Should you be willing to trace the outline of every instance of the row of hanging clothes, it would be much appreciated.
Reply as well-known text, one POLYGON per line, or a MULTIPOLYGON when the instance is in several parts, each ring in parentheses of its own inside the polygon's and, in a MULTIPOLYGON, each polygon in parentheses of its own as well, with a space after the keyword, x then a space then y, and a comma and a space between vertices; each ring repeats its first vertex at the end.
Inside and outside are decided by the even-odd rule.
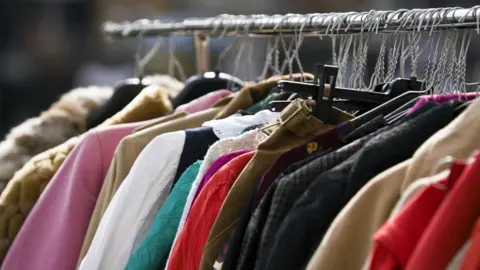
POLYGON ((476 90, 478 84, 466 81, 466 63, 469 46, 479 31, 480 7, 346 13, 233 16, 229 15, 171 23, 141 20, 133 23, 107 23, 104 27, 106 34, 116 37, 176 34, 195 35, 198 50, 197 65, 205 67, 205 39, 226 35, 272 35, 277 42, 268 47, 264 74, 255 82, 245 82, 234 76, 218 71, 202 72, 183 82, 164 75, 128 79, 111 88, 92 87, 73 90, 65 95, 47 111, 14 129, 0 145, 0 165, 4 187, 0 196, 0 247, 1 269, 171 269, 290 269, 479 269, 480 265, 480 159, 480 104, 476 90), (309 74, 299 63, 298 49, 307 35, 329 37, 332 42, 332 65, 318 64, 309 74), (369 36, 382 35, 376 65, 369 84, 364 83, 369 36), (274 55, 283 48, 287 53, 284 62, 279 64, 274 55), (302 71, 294 74, 288 67, 296 63, 302 71), (417 65, 423 55, 427 60, 423 71, 417 65), (293 36, 290 51, 283 36, 293 36))

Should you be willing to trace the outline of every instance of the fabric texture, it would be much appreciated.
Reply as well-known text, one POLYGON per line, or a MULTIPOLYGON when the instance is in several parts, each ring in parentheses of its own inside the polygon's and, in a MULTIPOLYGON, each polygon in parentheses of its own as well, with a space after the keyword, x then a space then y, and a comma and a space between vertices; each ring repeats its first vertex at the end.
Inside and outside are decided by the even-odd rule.
POLYGON ((86 118, 86 128, 88 130, 97 126, 120 111, 136 98, 135 97, 141 93, 146 86, 159 87, 165 90, 169 97, 174 97, 183 87, 183 83, 168 75, 156 75, 152 76, 147 76, 142 79, 143 84, 139 84, 140 80, 137 78, 132 78, 121 81, 116 85, 115 84, 113 95, 109 98, 107 102, 97 109, 88 114, 86 118))
POLYGON ((346 134, 352 131, 353 127, 349 121, 340 124, 303 145, 297 147, 286 151, 280 155, 269 169, 265 172, 260 181, 258 189, 255 196, 255 207, 259 203, 263 195, 274 180, 275 180, 285 167, 293 163, 304 159, 313 153, 325 151, 327 149, 336 148, 341 146, 341 138, 346 134))
POLYGON ((250 196, 247 201, 244 202, 240 215, 236 222, 236 223, 232 232, 225 242, 223 243, 215 261, 214 265, 214 269, 234 269, 239 255, 240 254, 242 241, 250 219, 252 214, 252 209, 254 209, 255 197, 256 192, 258 188, 258 183, 254 184, 250 196))
MULTIPOLYGON (((268 253, 268 248, 273 240, 274 236, 285 217, 296 201, 314 180, 317 175, 332 168, 345 160, 361 148, 370 139, 374 136, 384 131, 379 129, 385 126, 386 122, 383 116, 379 116, 362 125, 341 139, 343 144, 347 144, 358 139, 361 139, 356 143, 345 146, 335 151, 329 150, 321 151, 301 161, 288 166, 282 173, 278 180, 278 188, 270 188, 267 193, 270 193, 270 202, 262 202, 259 207, 255 210, 254 217, 263 217, 261 218, 252 218, 243 241, 242 253, 239 257, 238 269, 250 269, 254 267, 257 257, 262 257, 264 253, 268 253), (368 137, 362 138, 368 135, 378 130, 377 132, 368 137)), ((416 117, 424 111, 420 110, 405 119, 416 117)))
MULTIPOLYGON (((238 269, 252 269, 255 265, 256 259, 261 257, 268 253, 267 248, 271 245, 275 235, 282 222, 296 201, 303 193, 319 174, 330 169, 344 161, 360 149, 374 136, 381 133, 383 129, 367 137, 359 139, 356 143, 350 144, 330 153, 324 155, 315 159, 301 167, 295 171, 279 179, 276 188, 269 190, 271 198, 271 205, 266 203, 261 204, 255 211, 255 216, 266 216, 265 220, 263 224, 254 224, 263 219, 253 219, 251 224, 247 226, 255 231, 250 233, 244 238, 243 245, 243 253, 240 257, 240 261, 238 265, 238 269)), ((365 132, 357 132, 357 134, 365 135, 383 125, 375 125, 367 124, 359 128, 365 132)), ((381 118, 371 120, 375 123, 379 122, 386 123, 382 116, 381 118)))
MULTIPOLYGON (((414 195, 428 185, 439 181, 448 177, 450 173, 450 170, 446 170, 438 174, 419 180, 411 184, 405 191, 402 195, 400 199, 395 206, 390 216, 389 220, 394 218, 403 207, 414 195)), ((468 240, 464 245, 461 250, 458 251, 454 259, 451 260, 446 270, 453 270, 460 269, 463 260, 470 243, 468 240)), ((370 260, 369 258, 364 265, 364 269, 368 269, 370 260)))
POLYGON ((302 79, 313 79, 313 75, 308 73, 295 73, 297 74, 278 76, 273 76, 263 81, 255 83, 246 83, 239 91, 235 93, 235 96, 233 100, 215 116, 215 119, 219 119, 227 117, 234 114, 240 110, 246 110, 255 103, 258 99, 262 99, 268 96, 269 90, 277 85, 278 81, 283 80, 291 80, 298 81, 302 79))
POLYGON ((180 106, 175 109, 175 112, 186 112, 191 114, 194 113, 210 108, 217 102, 222 98, 223 98, 231 94, 231 91, 227 90, 219 90, 207 94, 180 106))
MULTIPOLYGON (((348 121, 339 125, 333 129, 315 138, 306 144, 285 152, 276 160, 274 164, 263 176, 258 186, 253 187, 258 192, 252 192, 252 195, 246 203, 239 220, 235 226, 234 232, 227 243, 223 247, 228 247, 225 253, 225 258, 217 258, 217 261, 223 261, 222 269, 226 270, 231 269, 235 269, 238 263, 238 268, 252 269, 254 265, 254 258, 256 254, 259 237, 258 233, 265 227, 264 218, 251 218, 256 210, 257 206, 265 193, 265 189, 269 188, 288 165, 294 161, 300 160, 311 160, 312 156, 318 157, 318 153, 326 153, 342 144, 342 139, 352 128, 348 121), (248 233, 248 229, 255 230, 248 233), (248 255, 248 266, 247 263, 247 253, 248 255), (247 205, 250 205, 249 210, 247 205), (255 222, 262 222, 261 224, 255 222), (252 224, 249 224, 251 220, 252 224)), ((365 129, 364 134, 377 130, 380 125, 375 125, 370 124, 362 126, 360 129, 365 129)), ((264 211, 271 208, 264 204, 262 208, 257 211, 264 211)), ((274 190, 269 190, 271 194, 268 200, 271 202, 274 190)), ((258 213, 257 216, 264 216, 268 213, 264 214, 258 213)), ((371 121, 378 122, 377 118, 371 121)))
MULTIPOLYGON (((463 267, 462 263, 464 260, 466 256, 467 250, 469 249, 471 242, 469 241, 467 241, 457 253, 453 259, 450 262, 446 270, 455 270, 460 269, 463 267)), ((475 267, 477 266, 472 266, 475 267)), ((476 268, 471 268, 474 269, 476 268)))
MULTIPOLYGON (((0 258, 3 259, 22 224, 45 187, 57 171, 68 155, 83 136, 74 137, 62 144, 35 156, 21 169, 16 173, 0 196, 0 237, 1 241, 0 250, 0 258)), ((144 90, 135 100, 122 110, 104 122, 101 126, 106 126, 124 123, 131 123, 151 119, 162 115, 172 110, 168 95, 164 89, 158 88, 149 88, 144 90)))
POLYGON ((5 137, 0 143, 0 192, 3 191, 9 180, 11 180, 17 170, 21 169, 32 157, 49 149, 63 143, 72 137, 77 136, 87 131, 85 120, 86 115, 102 106, 111 96, 114 90, 110 87, 89 86, 76 88, 64 94, 46 110, 42 112, 38 116, 27 119, 11 129, 5 137))
POLYGON ((118 197, 116 203, 112 201, 108 207, 97 231, 91 246, 81 265, 87 269, 102 269, 103 265, 115 265, 119 267, 124 267, 132 251, 139 245, 150 226, 159 208, 167 198, 170 189, 175 181, 177 171, 183 171, 181 167, 193 162, 206 154, 209 147, 218 139, 217 135, 224 138, 230 134, 237 134, 247 126, 264 119, 257 117, 231 117, 215 121, 207 127, 165 134, 158 137, 151 143, 154 150, 149 150, 150 155, 145 156, 143 160, 137 159, 144 171, 139 171, 135 174, 131 172, 125 181, 121 186, 126 186, 124 193, 117 192, 114 197, 118 197), (121 222, 122 218, 127 217, 126 213, 129 209, 136 214, 130 217, 129 221, 121 222), (115 244, 117 237, 124 236, 128 232, 130 239, 124 238, 121 244, 115 244), (136 204, 134 199, 139 194, 145 194, 144 199, 136 204), (177 136, 183 140, 171 143, 168 138, 172 136, 177 136), (111 211, 114 222, 107 215, 108 209, 115 209, 111 211), (98 245, 94 248, 94 242, 98 238, 98 245), (102 223, 108 224, 100 231, 102 223), (164 153, 164 148, 168 148, 168 152, 164 153), (105 231, 109 231, 109 235, 104 235, 105 231), (155 156, 162 152, 162 157, 155 156), (131 202, 125 206, 124 201, 131 202), (109 241, 112 245, 107 247, 109 241), (92 258, 87 258, 90 253, 92 258), (163 140, 161 136, 167 136, 163 140))
POLYGON ((450 175, 450 170, 446 170, 433 176, 426 177, 422 179, 418 180, 410 185, 402 194, 400 198, 397 202, 390 215, 389 220, 393 219, 416 194, 423 189, 432 184, 440 181, 446 178, 450 175))
POLYGON ((251 216, 253 212, 259 203, 266 191, 273 182, 285 167, 294 162, 305 159, 319 151, 325 152, 325 149, 331 149, 341 144, 340 138, 351 130, 351 123, 345 122, 329 130, 323 134, 313 139, 308 143, 286 151, 279 156, 268 170, 264 174, 260 180, 254 186, 250 197, 246 202, 240 218, 236 224, 234 232, 229 239, 228 243, 223 244, 227 258, 218 258, 224 262, 223 268, 228 269, 232 268, 239 256, 243 238, 251 216))
MULTIPOLYGON (((187 198, 187 200, 178 228, 175 238, 174 243, 176 242, 181 232, 186 221, 193 203, 195 195, 199 187, 201 181, 208 169, 214 161, 224 154, 247 149, 254 149, 264 140, 268 137, 265 133, 253 130, 232 138, 222 139, 211 146, 206 154, 201 167, 194 182, 187 198)), ((171 256, 171 252, 169 256, 171 256)))
POLYGON ((190 77, 186 80, 183 88, 176 97, 172 99, 172 104, 174 108, 176 108, 182 105, 190 102, 207 94, 220 89, 233 88, 238 89, 244 86, 244 81, 239 81, 233 82, 232 87, 230 87, 230 82, 217 76, 216 74, 210 73, 214 77, 210 76, 205 77, 204 74, 200 74, 194 75, 190 77))
POLYGON ((254 155, 254 151, 237 157, 222 167, 212 178, 206 185, 198 197, 197 203, 192 206, 190 216, 172 249, 172 254, 168 262, 167 268, 171 270, 180 269, 197 269, 202 257, 202 250, 207 240, 211 227, 215 220, 230 189, 243 169, 254 155))
MULTIPOLYGON (((110 165, 92 214, 82 247, 77 266, 78 266, 88 250, 95 233, 98 227, 100 220, 107 208, 116 192, 126 177, 135 161, 141 152, 156 136, 170 132, 192 128, 200 127, 204 122, 213 118, 219 111, 223 104, 221 102, 218 106, 201 112, 189 115, 185 113, 175 113, 171 115, 160 118, 154 124, 146 125, 136 129, 135 133, 124 138, 118 145, 113 159, 110 165)), ((227 103, 230 98, 230 96, 224 99, 227 103)))
POLYGON ((114 196, 101 221, 90 248, 81 263, 79 269, 124 269, 129 257, 135 248, 134 244, 142 228, 152 220, 147 220, 150 213, 159 208, 168 197, 185 139, 185 131, 178 131, 161 135, 155 138, 141 153, 133 166, 131 171, 114 196), (138 194, 142 194, 144 200, 138 200, 138 194))
POLYGON ((370 265, 367 269, 404 269, 414 249, 433 216, 463 170, 464 166, 453 166, 450 176, 439 181, 431 182, 415 195, 396 216, 383 225, 373 236, 375 246, 372 252, 372 257, 370 265))
POLYGON ((409 113, 413 112, 422 106, 426 103, 431 101, 441 103, 453 100, 472 100, 479 96, 478 95, 477 93, 465 93, 459 94, 453 93, 455 94, 451 94, 429 95, 425 95, 421 97, 420 98, 417 102, 409 111, 409 113))
POLYGON ((231 119, 235 119, 235 121, 230 121, 226 122, 221 119, 212 120, 205 122, 202 126, 208 127, 212 127, 215 134, 219 137, 233 137, 239 135, 244 128, 250 126, 268 124, 272 123, 276 123, 280 113, 267 110, 262 110, 253 115, 248 115, 242 116, 237 114, 227 117, 231 119), (222 121, 222 125, 217 124, 222 121))
POLYGON ((472 231, 470 239, 471 239, 471 244, 466 246, 467 248, 467 252, 466 250, 465 256, 461 265, 461 269, 464 270, 474 270, 479 268, 480 266, 480 259, 478 255, 480 250, 480 219, 478 218, 477 217, 477 221, 473 230, 472 231))
POLYGON ((120 140, 131 132, 142 123, 131 123, 93 130, 76 146, 47 186, 29 215, 14 241, 3 264, 5 268, 18 269, 74 269, 77 261, 80 250, 93 208, 116 147, 120 140), (68 239, 64 237, 68 234, 68 239))
MULTIPOLYGON (((146 129, 124 139, 119 145, 102 188, 89 225, 82 249, 78 264, 79 264, 86 253, 90 245, 99 223, 100 219, 116 191, 128 173, 138 155, 142 150, 154 137, 163 133, 184 129, 198 127, 204 122, 213 118, 220 119, 230 116, 239 110, 245 110, 254 103, 254 97, 267 95, 268 91, 277 84, 278 80, 289 79, 290 76, 275 76, 261 82, 247 85, 238 92, 231 95, 221 100, 210 110, 203 111, 181 120, 175 122, 146 129)), ((189 194, 184 212, 179 227, 179 232, 182 228, 188 213, 194 194, 189 194)), ((293 74, 293 80, 298 80, 302 78, 313 79, 313 75, 309 74, 293 74)), ((196 180, 192 185, 192 190, 195 191, 198 183, 201 179, 196 180)))
POLYGON ((211 178, 222 166, 226 164, 230 161, 238 156, 239 156, 250 151, 251 150, 241 150, 225 154, 221 156, 214 161, 210 167, 203 176, 199 184, 193 199, 192 205, 195 201, 201 191, 205 185, 211 178))
MULTIPOLYGON (((342 140, 343 144, 345 145, 363 137, 369 134, 374 131, 379 129, 383 127, 387 124, 385 118, 381 115, 376 117, 370 121, 362 125, 343 137, 342 140)), ((318 151, 314 154, 311 155, 303 160, 291 164, 282 171, 282 177, 293 172, 321 156, 325 155, 325 154, 333 151, 335 149, 327 149, 323 151, 318 151)))
POLYGON ((237 258, 230 258, 234 256, 233 251, 227 251, 223 269, 253 269, 255 265, 257 252, 258 252, 259 244, 262 232, 268 216, 273 199, 275 191, 279 182, 274 181, 262 199, 259 205, 252 215, 247 225, 242 242, 240 253, 237 258))
POLYGON ((249 113, 253 114, 259 111, 264 109, 267 104, 271 101, 274 100, 275 95, 273 94, 269 94, 269 95, 260 101, 254 104, 247 109, 245 110, 248 114, 249 113))
MULTIPOLYGON (((208 127, 203 127, 201 128, 186 130, 186 135, 185 142, 176 171, 173 181, 172 188, 179 179, 181 175, 188 167, 196 161, 204 157, 210 146, 217 141, 219 137, 214 133, 212 128, 208 127)), ((222 122, 228 122, 227 120, 222 122)))
POLYGON ((133 99, 127 106, 114 116, 106 120, 101 125, 112 125, 120 123, 127 123, 156 118, 161 116, 173 110, 169 99, 170 95, 169 91, 164 88, 153 85, 151 85, 142 90, 142 92, 133 99))
POLYGON ((156 85, 163 88, 168 91, 169 96, 174 98, 175 97, 176 97, 183 88, 184 87, 184 83, 178 80, 170 75, 162 74, 150 74, 152 75, 147 75, 143 77, 142 78, 143 83, 149 85, 156 85))
POLYGON ((160 209, 143 241, 133 254, 125 268, 127 270, 132 270, 137 269, 141 270, 156 269, 164 269, 167 259, 170 250, 173 242, 187 196, 193 182, 201 166, 201 161, 197 161, 187 168, 178 181, 165 203, 160 209))
POLYGON ((130 102, 142 91, 145 86, 143 85, 138 85, 135 87, 119 87, 117 84, 113 90, 113 94, 108 100, 108 101, 96 110, 93 111, 86 115, 86 126, 87 130, 91 129, 99 125, 113 115, 124 108, 130 102))
POLYGON ((480 213, 480 182, 477 180, 480 175, 480 155, 477 155, 474 162, 466 167, 450 193, 436 212, 415 248, 410 259, 407 264, 406 269, 445 269, 456 254, 467 240, 471 232, 480 213))
MULTIPOLYGON (((279 76, 257 84, 252 84, 247 87, 242 88, 239 92, 224 98, 214 105, 212 109, 208 109, 195 114, 184 117, 180 114, 182 119, 149 127, 139 131, 123 139, 118 146, 113 160, 103 185, 92 216, 82 248, 78 263, 79 264, 88 250, 95 233, 98 227, 100 220, 116 191, 125 178, 139 154, 152 139, 158 135, 168 132, 198 127, 203 123, 214 118, 221 119, 229 116, 239 110, 246 109, 253 104, 253 99, 252 95, 257 96, 267 92, 271 87, 275 86, 279 79, 287 79, 287 75, 283 77, 279 76), (228 108, 224 107, 228 104, 228 108)), ((190 208, 190 203, 194 196, 189 194, 187 203, 179 227, 180 231, 190 208)), ((302 77, 301 74, 295 74, 294 78, 298 80, 302 77)), ((196 180, 192 186, 192 190, 196 190, 195 185, 200 180, 196 180)), ((306 78, 313 78, 312 74, 306 74, 306 78)), ((179 114, 173 114, 178 118, 180 118, 179 114)))
POLYGON ((303 144, 333 127, 325 125, 319 120, 310 116, 311 110, 308 106, 306 101, 302 101, 296 100, 281 112, 280 120, 280 124, 276 130, 272 132, 268 138, 257 147, 254 158, 248 164, 240 175, 230 191, 212 228, 205 247, 200 268, 203 269, 210 269, 213 265, 220 249, 221 245, 227 240, 233 229, 236 221, 240 215, 242 207, 242 202, 246 201, 250 194, 255 183, 259 181, 264 172, 271 166, 281 153, 289 149, 303 144))
POLYGON ((377 174, 409 158, 422 143, 438 130, 448 124, 454 116, 455 105, 449 104, 442 104, 419 116, 379 134, 366 143, 363 148, 341 164, 330 170, 319 175, 311 185, 297 201, 276 234, 273 247, 268 256, 259 258, 259 269, 292 269, 305 267, 332 222, 337 215, 353 196, 372 178, 377 174))
MULTIPOLYGON (((430 175, 433 168, 442 157, 449 156, 459 159, 465 159, 480 146, 477 135, 480 131, 480 123, 476 120, 480 115, 480 100, 476 100, 447 126, 430 137, 415 153, 411 158, 379 174, 366 185, 347 205, 335 219, 310 261, 308 269, 348 269, 356 270, 361 268, 367 258, 369 252, 372 248, 371 237, 388 219, 396 203, 407 188, 417 180, 430 175), (350 258, 345 261, 345 257, 350 258)), ((445 166, 441 166, 438 170, 442 170, 445 166)))

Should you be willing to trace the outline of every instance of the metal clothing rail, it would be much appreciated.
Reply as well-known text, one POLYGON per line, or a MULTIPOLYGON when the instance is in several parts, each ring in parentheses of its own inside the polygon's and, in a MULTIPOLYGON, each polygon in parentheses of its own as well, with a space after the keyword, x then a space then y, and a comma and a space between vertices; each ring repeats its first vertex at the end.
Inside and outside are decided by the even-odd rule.
POLYGON ((182 21, 167 22, 159 20, 150 20, 144 19, 133 22, 114 23, 110 21, 103 23, 103 31, 106 36, 114 38, 134 37, 139 35, 146 36, 158 36, 181 35, 188 36, 196 34, 200 34, 213 37, 239 35, 259 35, 296 34, 301 33, 306 35, 358 33, 409 31, 432 31, 450 29, 476 29, 478 34, 480 30, 480 5, 470 8, 442 8, 387 11, 379 11, 335 13, 290 14, 280 15, 231 15, 225 14, 209 18, 189 18, 182 21))

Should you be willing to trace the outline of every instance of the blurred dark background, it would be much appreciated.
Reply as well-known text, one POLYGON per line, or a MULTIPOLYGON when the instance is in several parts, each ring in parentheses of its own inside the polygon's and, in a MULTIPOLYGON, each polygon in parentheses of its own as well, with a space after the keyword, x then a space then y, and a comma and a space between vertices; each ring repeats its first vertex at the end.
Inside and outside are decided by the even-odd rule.
MULTIPOLYGON (((194 17, 214 16, 222 13, 239 14, 263 13, 267 14, 284 13, 300 13, 380 10, 406 8, 420 8, 452 6, 470 7, 478 4, 478 0, 372 0, 368 1, 348 0, 305 0, 301 1, 283 0, 140 0, 133 1, 124 0, 2 0, 0 12, 0 136, 3 136, 13 126, 29 117, 35 116, 50 106, 61 94, 77 86, 112 84, 121 79, 135 75, 133 56, 138 41, 134 39, 115 42, 109 42, 101 35, 100 27, 104 20, 122 21, 142 18, 179 19, 194 17)), ((330 42, 317 41, 307 42, 302 50, 302 59, 306 59, 304 66, 307 71, 312 71, 314 62, 304 55, 318 55, 315 61, 327 61, 331 54, 330 42)), ((175 38, 176 54, 188 76, 194 73, 193 43, 190 38, 175 38)), ((148 66, 149 70, 161 73, 167 73, 168 52, 166 39, 162 39, 161 51, 148 66)), ((212 41, 213 60, 230 40, 212 41)), ((468 67, 477 71, 477 62, 473 61, 468 67)), ((263 64, 260 60, 254 72, 261 70, 263 64)), ((147 47, 153 43, 155 39, 144 40, 147 47)), ((476 47, 471 45, 470 50, 476 54, 476 47)), ((254 53, 264 53, 256 50, 254 53)))

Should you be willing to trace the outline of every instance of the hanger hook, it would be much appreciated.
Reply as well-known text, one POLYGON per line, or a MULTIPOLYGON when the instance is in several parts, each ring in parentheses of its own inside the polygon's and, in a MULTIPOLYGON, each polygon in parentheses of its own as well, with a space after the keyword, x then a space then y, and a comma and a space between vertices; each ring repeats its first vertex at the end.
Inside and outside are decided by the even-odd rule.
POLYGON ((143 78, 144 74, 144 65, 142 65, 142 61, 141 56, 143 48, 144 36, 146 29, 145 27, 141 27, 141 26, 146 20, 137 20, 136 22, 132 23, 132 24, 131 28, 127 30, 126 35, 128 35, 130 31, 132 31, 135 26, 139 26, 138 42, 134 57, 135 65, 135 76, 141 79, 143 78))
MULTIPOLYGON (((284 69, 286 68, 286 64, 288 64, 289 58, 289 54, 283 34, 282 26, 283 22, 291 16, 291 13, 288 13, 287 15, 281 16, 279 21, 274 27, 274 31, 278 30, 278 36, 285 54, 285 58, 283 62, 281 68, 280 66, 276 67, 281 75, 284 73, 284 69)), ((279 56, 279 51, 277 55, 276 54, 277 59, 275 60, 279 61, 279 56)), ((279 62, 277 62, 278 66, 279 62)), ((289 44, 292 45, 292 43, 289 44)))
POLYGON ((366 19, 362 20, 361 33, 363 34, 365 29, 368 29, 367 33, 368 32, 370 32, 372 24, 373 24, 372 21, 374 21, 374 20, 379 13, 382 13, 379 11, 371 10, 367 12, 365 12, 365 18, 366 19))
POLYGON ((210 35, 212 36, 215 35, 215 34, 222 24, 222 20, 221 19, 227 14, 221 14, 211 19, 208 26, 213 29, 210 31, 210 35), (217 22, 220 21, 219 23, 217 22))
POLYGON ((251 79, 250 74, 252 70, 253 64, 252 60, 253 56, 252 57, 253 51, 253 42, 254 40, 250 37, 251 25, 254 21, 255 15, 249 15, 245 18, 246 22, 244 25, 244 38, 246 42, 248 42, 247 54, 246 75, 247 79, 251 79))
MULTIPOLYGON (((219 37, 217 38, 222 39, 223 39, 226 34, 228 28, 228 24, 224 21, 228 21, 234 15, 225 14, 221 14, 215 18, 215 21, 219 21, 217 29, 222 26, 224 26, 224 27, 219 37)), ((222 61, 224 58, 230 51, 234 45, 235 43, 235 39, 234 42, 229 43, 220 53, 218 57, 215 69, 218 70, 222 70, 222 61)))
POLYGON ((223 24, 224 27, 219 37, 221 39, 223 39, 227 33, 227 32, 229 29, 230 24, 229 26, 230 21, 232 21, 235 16, 234 15, 224 14, 219 18, 221 26, 223 24))
MULTIPOLYGON (((269 69, 271 68, 272 60, 272 56, 277 47, 274 46, 279 45, 277 41, 276 44, 271 44, 272 38, 268 37, 265 60, 261 75, 260 75, 259 79, 261 80, 265 80, 269 69)), ((264 23, 258 28, 261 30, 263 29, 265 25, 269 24, 274 19, 275 15, 271 16, 269 16, 265 15, 264 19, 265 19, 264 23)))
MULTIPOLYGON (((434 11, 434 9, 429 9, 425 11, 423 20, 425 20, 425 26, 423 26, 423 30, 427 30, 430 28, 428 28, 431 22, 433 26, 432 18, 434 11)), ((432 30, 430 30, 429 36, 433 35, 432 34, 432 30)))
MULTIPOLYGON (((245 42, 241 42, 240 45, 240 47, 235 58, 234 63, 234 68, 233 75, 237 75, 241 60, 241 55, 242 57, 245 47, 245 42)), ((233 34, 235 38, 238 38, 238 35, 241 24, 241 20, 247 16, 244 15, 238 15, 234 17, 235 23, 235 25, 234 34, 233 34)), ((228 86, 229 90, 231 86, 233 86, 234 85, 229 83, 228 86)))
POLYGON ((352 24, 354 23, 356 18, 362 16, 363 14, 363 12, 358 13, 356 12, 349 12, 351 13, 341 14, 340 12, 340 14, 336 16, 339 20, 337 32, 338 34, 340 31, 340 29, 344 21, 348 24, 347 25, 345 28, 344 32, 347 33, 352 24), (351 20, 350 18, 351 16, 351 20))
POLYGON ((289 64, 290 66, 290 70, 292 70, 293 64, 294 60, 295 61, 298 67, 301 74, 301 80, 304 81, 305 79, 304 74, 304 70, 299 58, 299 51, 301 46, 303 42, 303 33, 305 25, 310 22, 310 16, 312 15, 307 14, 305 15, 301 15, 297 16, 297 23, 295 23, 294 30, 294 35, 293 40, 295 44, 294 49, 289 64), (303 20, 302 24, 300 25, 300 29, 297 29, 299 25, 300 20, 301 21, 303 20))

